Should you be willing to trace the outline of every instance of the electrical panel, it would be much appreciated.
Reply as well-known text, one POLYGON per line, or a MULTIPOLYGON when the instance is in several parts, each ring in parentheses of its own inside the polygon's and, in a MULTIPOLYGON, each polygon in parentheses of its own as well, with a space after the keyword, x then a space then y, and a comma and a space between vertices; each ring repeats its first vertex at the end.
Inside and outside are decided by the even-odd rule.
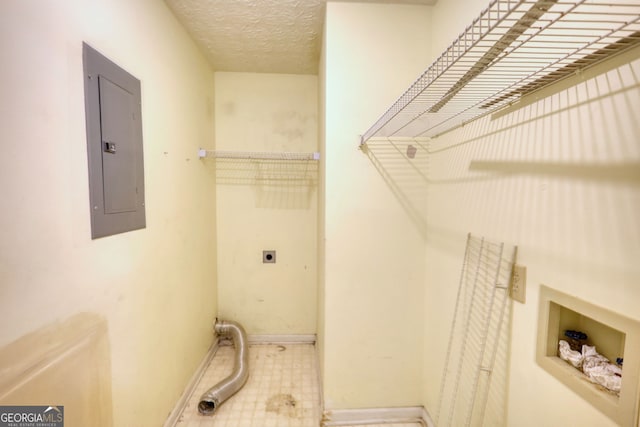
POLYGON ((140 81, 85 43, 83 49, 86 122, 92 238, 104 237, 146 227, 144 192, 144 171, 141 116, 141 98, 140 81))

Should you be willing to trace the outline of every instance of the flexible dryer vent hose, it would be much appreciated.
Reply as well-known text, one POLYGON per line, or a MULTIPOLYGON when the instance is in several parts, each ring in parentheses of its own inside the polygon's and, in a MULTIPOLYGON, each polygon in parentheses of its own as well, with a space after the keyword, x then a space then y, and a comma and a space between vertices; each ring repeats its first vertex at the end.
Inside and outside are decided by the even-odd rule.
POLYGON ((213 415, 220 405, 243 387, 247 380, 249 372, 248 363, 248 350, 245 345, 247 341, 245 332, 241 325, 232 321, 217 320, 215 326, 215 332, 221 337, 231 337, 233 341, 235 349, 235 361, 232 373, 227 377, 212 387, 201 396, 198 409, 201 414, 208 415, 213 415))

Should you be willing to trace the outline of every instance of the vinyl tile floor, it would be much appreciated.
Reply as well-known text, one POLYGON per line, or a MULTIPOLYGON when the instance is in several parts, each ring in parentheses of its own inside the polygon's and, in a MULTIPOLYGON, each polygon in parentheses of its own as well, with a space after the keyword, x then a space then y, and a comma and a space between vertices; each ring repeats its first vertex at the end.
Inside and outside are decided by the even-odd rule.
MULTIPOLYGON (((200 396, 211 387, 230 374, 233 368, 235 349, 230 345, 221 345, 194 390, 174 427, 320 427, 322 412, 319 387, 316 350, 314 344, 260 344, 249 346, 249 378, 243 388, 218 408, 213 416, 202 416, 197 409, 200 396)), ((419 423, 363 425, 342 427, 422 427, 419 423)))
POLYGON ((200 380, 177 422, 175 427, 316 427, 320 426, 321 412, 315 346, 311 344, 289 344, 285 345, 263 344, 249 346, 249 378, 243 388, 218 408, 214 415, 206 416, 200 415, 197 409, 200 396, 211 387, 230 374, 233 368, 235 350, 230 345, 221 345, 200 380))

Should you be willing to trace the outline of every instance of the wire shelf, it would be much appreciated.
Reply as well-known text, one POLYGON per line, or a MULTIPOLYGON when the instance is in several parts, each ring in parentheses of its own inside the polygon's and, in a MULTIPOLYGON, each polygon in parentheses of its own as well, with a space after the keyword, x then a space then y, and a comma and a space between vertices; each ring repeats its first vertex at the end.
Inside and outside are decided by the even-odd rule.
POLYGON ((291 190, 297 188, 302 190, 316 187, 318 178, 318 161, 320 157, 320 153, 264 152, 227 151, 200 149, 198 154, 201 159, 208 158, 215 159, 217 184, 230 185, 258 185, 264 187, 279 187, 291 190))
POLYGON ((257 152, 235 151, 208 150, 200 149, 197 155, 201 158, 231 159, 262 160, 275 160, 298 161, 314 160, 316 161, 320 159, 320 153, 316 152, 310 153, 278 152, 257 152))
POLYGON ((611 0, 606 2, 595 0, 493 0, 489 6, 361 137, 361 144, 372 138, 407 137, 432 137, 510 104, 521 97, 623 51, 640 44, 640 2, 629 0, 611 0))
POLYGON ((441 385, 440 397, 435 417, 436 424, 441 427, 473 427, 505 425, 508 367, 510 323, 512 302, 509 297, 509 283, 517 248, 505 248, 504 243, 491 242, 481 237, 468 234, 447 352, 441 385))

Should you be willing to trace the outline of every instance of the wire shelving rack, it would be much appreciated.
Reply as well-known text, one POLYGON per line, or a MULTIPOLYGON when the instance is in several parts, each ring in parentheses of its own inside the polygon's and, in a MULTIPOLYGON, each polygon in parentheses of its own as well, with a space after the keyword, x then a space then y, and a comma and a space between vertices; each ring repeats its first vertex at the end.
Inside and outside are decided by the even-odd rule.
POLYGON ((318 152, 303 153, 293 152, 268 152, 246 151, 232 151, 199 149, 198 154, 199 158, 231 159, 244 160, 281 160, 285 161, 296 160, 304 161, 309 160, 314 160, 316 161, 320 159, 320 153, 318 152))
POLYGON ((510 279, 518 248, 506 247, 504 243, 492 242, 482 237, 469 234, 467 241, 445 363, 435 421, 438 426, 443 427, 506 425, 504 417, 507 397, 507 381, 509 361, 509 342, 512 303, 509 294, 510 279))
POLYGON ((441 55, 361 137, 361 145, 373 138, 411 137, 433 137, 514 102, 523 96, 580 71, 612 56, 640 44, 640 2, 631 0, 493 0, 490 4, 441 55))
POLYGON ((217 182, 221 184, 250 185, 257 185, 273 187, 300 188, 313 187, 317 185, 318 175, 318 162, 321 154, 317 152, 302 153, 294 152, 270 152, 210 150, 200 149, 198 155, 201 160, 207 158, 216 160, 216 174, 217 182))

